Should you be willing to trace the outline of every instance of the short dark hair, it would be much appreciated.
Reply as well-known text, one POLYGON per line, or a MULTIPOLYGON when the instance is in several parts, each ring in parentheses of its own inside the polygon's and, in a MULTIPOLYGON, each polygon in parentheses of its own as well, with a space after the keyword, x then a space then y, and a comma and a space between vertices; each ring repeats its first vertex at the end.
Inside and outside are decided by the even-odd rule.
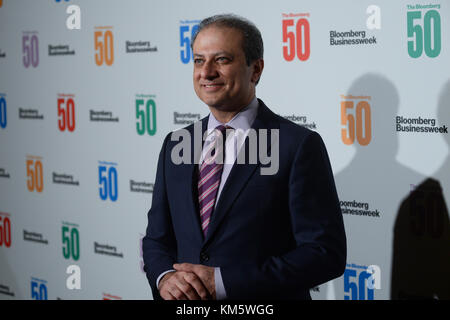
POLYGON ((243 38, 242 43, 247 65, 250 66, 251 63, 258 59, 262 59, 264 50, 262 37, 260 32, 253 22, 234 14, 219 14, 203 19, 198 26, 198 28, 191 41, 191 46, 192 48, 198 34, 204 29, 211 26, 232 28, 241 31, 243 38))

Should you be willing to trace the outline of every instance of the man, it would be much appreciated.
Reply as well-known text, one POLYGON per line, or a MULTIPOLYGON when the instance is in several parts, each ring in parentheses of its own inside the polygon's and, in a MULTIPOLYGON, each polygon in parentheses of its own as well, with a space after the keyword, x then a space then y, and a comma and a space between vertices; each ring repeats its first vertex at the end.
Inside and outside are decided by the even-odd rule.
MULTIPOLYGON (((263 161, 239 163, 226 161, 223 165, 198 162, 196 151, 191 154, 192 163, 174 164, 173 153, 178 141, 172 141, 174 133, 169 134, 164 141, 159 159, 151 209, 148 214, 148 227, 143 243, 144 268, 155 299, 310 299, 309 289, 341 275, 345 269, 346 253, 346 241, 342 216, 327 152, 320 136, 277 115, 255 96, 255 89, 264 68, 262 39, 259 30, 250 22, 234 15, 218 15, 203 20, 193 41, 194 66, 193 81, 196 94, 209 107, 210 115, 201 120, 202 133, 207 137, 201 153, 203 158, 219 157, 220 150, 211 153, 208 141, 220 141, 221 134, 210 130, 217 127, 221 132, 230 130, 275 132, 279 139, 266 141, 258 135, 258 147, 264 142, 279 161, 276 173, 262 175, 263 161), (205 183, 211 183, 205 191, 205 183)), ((250 135, 242 145, 224 136, 224 157, 235 159, 239 151, 251 149, 250 135)), ((194 124, 184 128, 194 136, 194 124)))

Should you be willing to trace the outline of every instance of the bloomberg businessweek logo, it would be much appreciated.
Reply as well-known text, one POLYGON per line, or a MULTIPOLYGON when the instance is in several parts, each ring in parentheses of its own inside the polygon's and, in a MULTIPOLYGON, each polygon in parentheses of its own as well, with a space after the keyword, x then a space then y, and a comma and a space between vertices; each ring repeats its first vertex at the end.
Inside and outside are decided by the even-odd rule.
POLYGON ((378 29, 377 30, 381 29, 381 10, 379 6, 373 5, 367 6, 366 13, 368 15, 366 21, 366 29, 362 29, 356 30, 352 28, 344 30, 330 30, 329 33, 330 38, 329 45, 332 46, 344 46, 375 45, 377 44, 377 40, 376 36, 369 33, 372 30, 378 29))

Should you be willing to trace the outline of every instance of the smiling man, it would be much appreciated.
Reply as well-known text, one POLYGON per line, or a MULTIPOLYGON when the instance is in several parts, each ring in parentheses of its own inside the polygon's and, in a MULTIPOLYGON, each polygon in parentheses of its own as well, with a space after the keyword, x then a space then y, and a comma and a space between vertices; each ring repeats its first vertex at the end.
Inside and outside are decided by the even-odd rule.
MULTIPOLYGON (((345 269, 346 253, 346 240, 342 217, 332 172, 325 146, 319 134, 291 122, 273 113, 255 94, 264 66, 262 37, 255 24, 235 15, 216 15, 202 21, 192 41, 194 58, 193 84, 196 94, 209 108, 210 114, 199 122, 205 141, 200 154, 205 161, 175 164, 171 157, 175 145, 170 132, 164 141, 159 159, 151 209, 148 213, 148 225, 143 244, 144 268, 155 299, 310 299, 309 289, 341 275, 345 269), (219 154, 229 157, 249 148, 252 141, 247 137, 243 144, 236 143, 227 133, 234 130, 264 132, 275 129, 280 137, 275 148, 271 139, 264 141, 258 138, 259 146, 265 142, 264 149, 279 153, 279 168, 273 175, 262 175, 258 169, 264 163, 240 163, 234 158, 224 163, 217 161, 219 154)), ((193 135, 195 124, 184 128, 193 135)))

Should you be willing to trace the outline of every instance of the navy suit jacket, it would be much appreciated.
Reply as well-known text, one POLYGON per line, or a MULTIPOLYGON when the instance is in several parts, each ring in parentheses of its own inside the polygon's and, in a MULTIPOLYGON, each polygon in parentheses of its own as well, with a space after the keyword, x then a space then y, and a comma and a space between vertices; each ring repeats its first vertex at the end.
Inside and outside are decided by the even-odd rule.
MULTIPOLYGON (((187 262, 220 268, 225 289, 228 299, 311 299, 309 289, 339 276, 344 272, 346 260, 346 239, 342 215, 326 148, 319 134, 278 116, 259 99, 258 114, 251 128, 257 129, 279 129, 279 171, 272 175, 260 175, 261 163, 234 164, 222 191, 216 207, 213 212, 206 239, 201 232, 197 195, 198 162, 189 164, 174 164, 171 160, 171 151, 179 141, 171 141, 170 134, 165 138, 159 158, 151 208, 148 213, 148 224, 143 243, 144 268, 155 299, 161 299, 155 282, 160 274, 173 268, 173 264, 187 262)), ((207 129, 208 116, 201 120, 203 133, 207 129)), ((185 128, 193 135, 194 124, 185 128)), ((191 151, 191 161, 199 154, 191 151)), ((248 137, 243 147, 248 148, 248 137)))

